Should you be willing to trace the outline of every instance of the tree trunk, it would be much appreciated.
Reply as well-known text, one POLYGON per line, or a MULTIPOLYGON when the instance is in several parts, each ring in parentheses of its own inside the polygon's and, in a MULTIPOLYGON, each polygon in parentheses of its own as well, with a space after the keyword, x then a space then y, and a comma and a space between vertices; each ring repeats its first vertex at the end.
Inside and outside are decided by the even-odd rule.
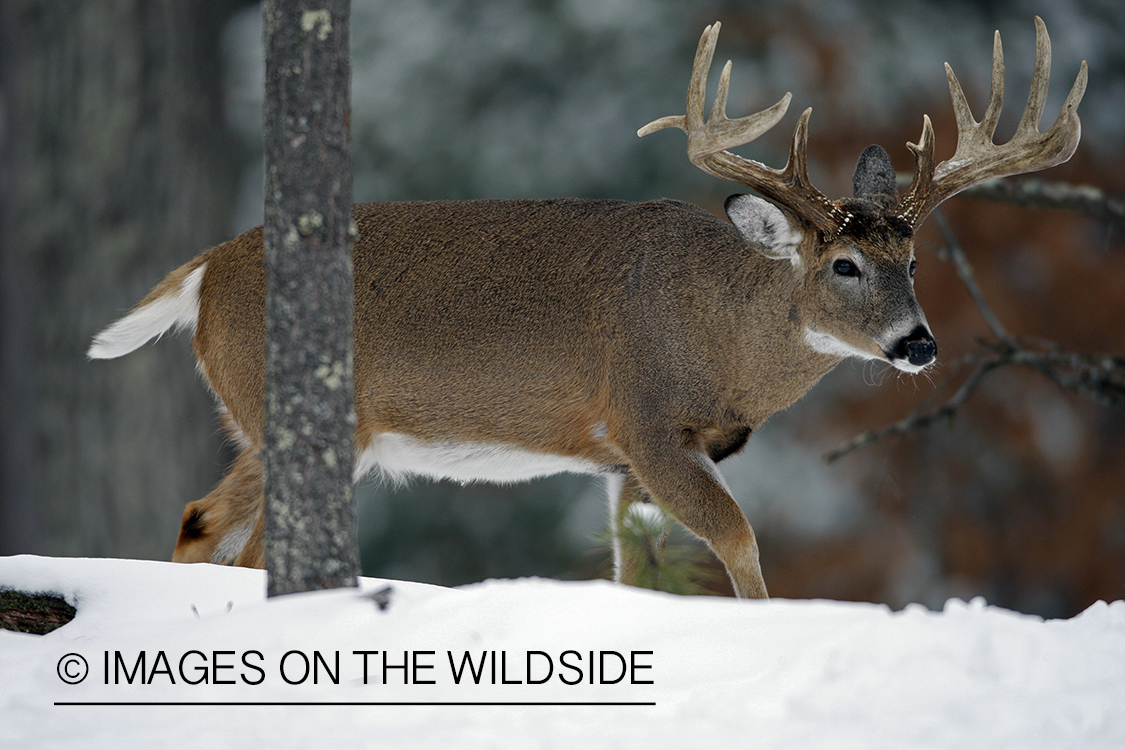
POLYGON ((266 500, 266 560, 269 596, 355 584, 359 569, 355 503, 352 492, 355 418, 352 374, 353 284, 351 249, 354 239, 349 128, 349 1, 268 0, 263 4, 266 62, 265 123, 266 179, 265 215, 267 347, 264 463, 266 500))
POLYGON ((230 215, 242 152, 226 131, 222 109, 219 35, 227 18, 245 0, 104 0, 76 3, 65 0, 5 0, 0 5, 0 134, 3 138, 0 237, 0 552, 169 558, 185 503, 203 495, 218 478, 219 439, 210 399, 197 378, 185 339, 110 362, 87 362, 84 353, 94 333, 130 307, 170 269, 231 234, 230 215))

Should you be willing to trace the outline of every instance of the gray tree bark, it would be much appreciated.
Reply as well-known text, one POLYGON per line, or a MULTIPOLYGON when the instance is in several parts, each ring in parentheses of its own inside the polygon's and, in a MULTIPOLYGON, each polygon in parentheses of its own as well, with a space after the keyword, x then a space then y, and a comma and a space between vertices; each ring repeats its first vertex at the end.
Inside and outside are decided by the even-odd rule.
POLYGON ((265 216, 267 345, 264 464, 266 501, 266 560, 269 596, 356 584, 359 566, 355 503, 352 491, 355 418, 352 372, 353 286, 351 251, 355 233, 352 217, 352 176, 348 122, 350 106, 349 0, 267 0, 263 5, 266 60, 265 120, 266 184, 265 216))
POLYGON ((244 152, 226 130, 222 109, 219 37, 226 20, 246 0, 90 0, 4 0, 0 5, 0 435, 0 553, 169 558, 185 502, 201 497, 218 478, 220 442, 210 397, 198 381, 186 339, 166 343, 111 362, 87 362, 84 353, 94 333, 130 307, 170 269, 230 235, 231 207, 244 152))

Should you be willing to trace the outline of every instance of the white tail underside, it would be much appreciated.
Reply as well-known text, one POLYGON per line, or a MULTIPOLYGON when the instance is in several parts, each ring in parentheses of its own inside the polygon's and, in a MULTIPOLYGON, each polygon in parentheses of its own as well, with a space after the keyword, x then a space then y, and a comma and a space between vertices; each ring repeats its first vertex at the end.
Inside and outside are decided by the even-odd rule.
POLYGON ((112 324, 96 336, 87 353, 91 359, 107 359, 119 357, 133 351, 154 338, 158 338, 172 328, 194 330, 198 321, 199 291, 206 264, 203 264, 186 276, 177 290, 136 309, 112 324))

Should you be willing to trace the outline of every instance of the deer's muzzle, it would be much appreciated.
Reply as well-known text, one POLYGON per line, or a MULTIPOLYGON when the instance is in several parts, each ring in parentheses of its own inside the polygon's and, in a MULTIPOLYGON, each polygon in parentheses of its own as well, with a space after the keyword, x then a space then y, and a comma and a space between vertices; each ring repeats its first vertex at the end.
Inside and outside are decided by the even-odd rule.
POLYGON ((912 367, 924 367, 932 363, 936 358, 936 343, 930 331, 924 325, 919 325, 907 335, 900 339, 890 354, 890 360, 906 360, 912 367))

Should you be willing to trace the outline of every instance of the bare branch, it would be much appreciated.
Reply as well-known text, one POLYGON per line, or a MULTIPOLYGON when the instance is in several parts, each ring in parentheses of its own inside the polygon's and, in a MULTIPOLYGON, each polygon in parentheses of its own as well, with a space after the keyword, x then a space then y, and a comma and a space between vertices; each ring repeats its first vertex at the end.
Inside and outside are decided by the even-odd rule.
MULTIPOLYGON (((1022 206, 1072 211, 1086 217, 1125 225, 1125 200, 1108 194, 1103 189, 1089 185, 1074 185, 1063 182, 1045 180, 1038 178, 1006 178, 989 181, 964 190, 959 196, 1009 203, 1022 206)), ((904 189, 910 184, 911 175, 907 173, 898 173, 895 180, 899 188, 904 189)))
POLYGON ((1061 350, 1048 343, 1039 344, 1040 349, 1034 350, 1035 343, 1014 339, 1011 344, 1002 342, 982 342, 982 349, 993 349, 994 353, 981 360, 978 353, 970 356, 969 361, 977 360, 976 366, 952 397, 935 409, 908 417, 887 427, 863 432, 825 455, 825 460, 830 463, 856 450, 890 437, 902 436, 927 428, 940 421, 949 421, 976 389, 985 375, 999 368, 1015 365, 1031 367, 1063 389, 1079 394, 1109 408, 1125 409, 1125 357, 1098 357, 1061 350))
POLYGON ((951 419, 957 410, 965 403, 984 375, 1006 363, 998 356, 980 363, 952 397, 946 403, 934 410, 920 414, 912 415, 896 423, 878 430, 870 430, 863 432, 825 455, 826 462, 831 463, 856 450, 892 436, 902 436, 918 430, 927 428, 939 421, 951 419))
POLYGON ((954 265, 961 279, 982 317, 997 338, 1009 346, 1013 345, 1013 340, 987 303, 980 288, 975 279, 972 268, 943 211, 938 207, 933 213, 945 240, 944 254, 954 265))
POLYGON ((1125 225, 1125 201, 1106 194, 1102 189, 1087 185, 1075 185, 1032 178, 1018 180, 994 180, 963 191, 964 196, 988 200, 1007 202, 1023 206, 1070 210, 1085 216, 1125 225))
POLYGON ((1030 366, 1065 390, 1074 392, 1110 408, 1125 409, 1125 357, 1106 356, 1100 357, 1061 350, 1053 347, 1044 351, 1017 350, 1010 353, 1011 363, 1030 366))

